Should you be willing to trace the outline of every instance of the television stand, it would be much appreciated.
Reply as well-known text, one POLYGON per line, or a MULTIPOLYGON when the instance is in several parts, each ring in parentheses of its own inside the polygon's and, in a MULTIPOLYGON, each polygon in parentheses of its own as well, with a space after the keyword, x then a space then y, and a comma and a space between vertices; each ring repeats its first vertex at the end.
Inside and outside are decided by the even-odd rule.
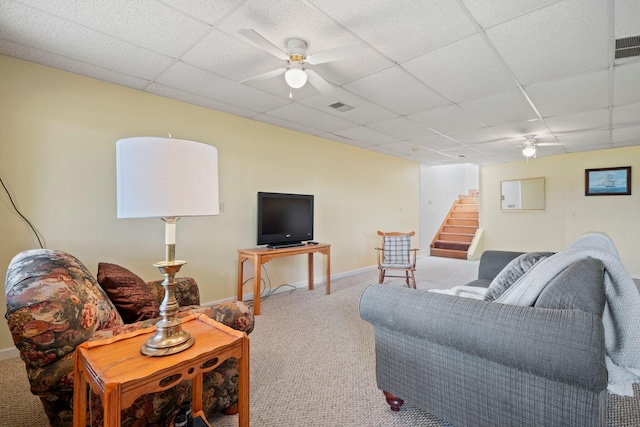
POLYGON ((304 246, 305 244, 301 242, 287 242, 283 243, 279 243, 271 244, 267 245, 267 248, 272 249, 277 249, 293 247, 297 247, 304 246))
POLYGON ((297 246, 273 249, 262 247, 238 250, 238 269, 237 298, 238 302, 243 300, 243 266, 245 261, 248 260, 253 263, 254 271, 254 296, 253 309, 254 315, 260 315, 260 299, 261 273, 262 265, 272 259, 282 257, 304 254, 308 254, 308 290, 314 290, 314 277, 313 254, 317 252, 324 254, 326 256, 325 269, 326 295, 330 295, 330 249, 331 245, 322 243, 312 244, 307 244, 297 246))

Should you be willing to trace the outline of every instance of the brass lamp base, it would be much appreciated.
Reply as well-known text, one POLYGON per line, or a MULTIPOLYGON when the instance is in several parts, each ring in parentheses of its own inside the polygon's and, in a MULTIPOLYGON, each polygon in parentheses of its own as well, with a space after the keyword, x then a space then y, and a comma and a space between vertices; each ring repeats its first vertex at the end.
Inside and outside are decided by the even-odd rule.
POLYGON ((178 311, 179 306, 175 298, 174 291, 175 283, 174 279, 176 274, 187 261, 176 260, 156 263, 152 264, 156 267, 164 274, 165 278, 162 283, 165 293, 163 300, 160 306, 160 314, 162 318, 156 325, 156 333, 150 338, 146 342, 141 348, 141 353, 148 356, 163 356, 177 353, 186 350, 194 344, 195 340, 189 333, 181 329, 181 319, 175 317, 178 311))

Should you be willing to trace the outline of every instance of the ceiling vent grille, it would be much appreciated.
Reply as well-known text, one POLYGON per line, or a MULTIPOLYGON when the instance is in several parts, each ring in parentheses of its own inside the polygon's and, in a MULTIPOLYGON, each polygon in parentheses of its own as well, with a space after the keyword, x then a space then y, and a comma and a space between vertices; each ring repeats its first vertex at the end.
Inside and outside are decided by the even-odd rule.
POLYGON ((633 36, 617 39, 616 38, 615 51, 615 59, 627 58, 628 57, 640 56, 640 35, 635 35, 637 36, 633 36))
POLYGON ((342 112, 345 112, 354 109, 355 107, 339 102, 336 102, 332 104, 327 105, 330 107, 342 112))

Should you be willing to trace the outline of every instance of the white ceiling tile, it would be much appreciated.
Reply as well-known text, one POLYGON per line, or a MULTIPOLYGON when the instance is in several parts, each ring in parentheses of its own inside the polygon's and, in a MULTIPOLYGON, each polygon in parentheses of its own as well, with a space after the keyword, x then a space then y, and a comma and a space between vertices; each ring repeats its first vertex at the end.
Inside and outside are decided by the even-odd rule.
POLYGON ((522 93, 518 90, 495 93, 486 97, 465 102, 458 104, 462 109, 487 126, 492 126, 516 122, 523 122, 537 118, 536 114, 522 93))
POLYGON ((640 72, 640 61, 638 62, 615 66, 614 71, 614 105, 622 105, 640 102, 640 84, 639 80, 640 72))
POLYGON ((159 77, 156 82, 169 87, 204 97, 213 99, 226 104, 258 112, 265 112, 282 106, 289 103, 285 100, 252 88, 241 85, 219 76, 180 62, 173 66, 159 77))
POLYGON ((409 115, 408 118, 413 121, 417 122, 441 133, 447 133, 455 131, 459 131, 477 129, 483 127, 481 123, 475 120, 460 108, 454 105, 450 105, 444 107, 436 108, 409 115))
POLYGON ((516 83, 504 65, 495 55, 486 42, 484 38, 479 35, 474 35, 429 52, 401 64, 405 68, 432 88, 446 98, 454 102, 459 102, 481 97, 499 91, 518 88, 516 83))
POLYGON ((487 128, 481 128, 472 130, 458 132, 458 131, 447 134, 448 137, 454 140, 464 144, 470 144, 470 145, 489 142, 500 138, 500 135, 495 134, 494 132, 487 128))
POLYGON ((611 144, 610 132, 607 130, 594 130, 594 131, 570 133, 564 134, 558 137, 559 142, 563 144, 568 150, 578 147, 584 147, 607 144, 611 144))
POLYGON ((483 28, 487 28, 499 23, 527 13, 550 4, 557 2, 559 0, 523 0, 513 1, 479 0, 462 0, 476 20, 481 24, 483 28))
POLYGON ((423 2, 391 2, 387 0, 371 0, 364 2, 336 0, 308 0, 385 55, 397 62, 401 62, 422 53, 474 33, 475 29, 472 23, 456 3, 448 0, 429 0, 428 7, 423 2))
POLYGON ((413 78, 407 78, 406 73, 397 67, 393 67, 347 84, 344 88, 401 115, 406 115, 438 106, 446 105, 447 101, 442 98, 413 78), (385 91, 379 90, 384 87, 385 91))
POLYGON ((566 151, 570 153, 581 152, 597 150, 602 150, 609 149, 613 148, 613 145, 609 143, 610 144, 602 144, 586 146, 571 146, 567 147, 566 151))
POLYGON ((307 64, 305 68, 312 69, 328 81, 336 85, 342 85, 368 75, 394 66, 395 64, 372 49, 367 49, 363 55, 355 57, 314 65, 307 64))
POLYGON ((607 129, 609 126, 609 111, 608 107, 603 109, 590 111, 567 115, 546 118, 546 122, 551 130, 551 131, 559 135, 568 132, 580 132, 607 129))
POLYGON ((544 117, 556 116, 570 113, 593 110, 607 107, 609 103, 609 70, 595 72, 527 86, 525 90, 540 113, 544 117))
POLYGON ((318 136, 323 138, 328 139, 339 142, 358 147, 374 147, 365 142, 345 137, 331 133, 323 133, 318 136))
POLYGON ((640 124, 640 103, 634 103, 636 104, 631 104, 613 107, 613 125, 619 125, 627 126, 629 125, 640 124))
POLYGON ((331 19, 313 7, 299 0, 280 0, 276 1, 248 0, 220 24, 218 28, 231 36, 249 44, 255 46, 237 32, 241 29, 252 29, 281 50, 286 52, 286 44, 289 39, 296 38, 304 40, 307 45, 307 54, 317 53, 326 50, 351 45, 359 41, 356 37, 344 30, 331 19))
POLYGON ((606 68, 609 62, 610 46, 606 1, 598 0, 565 0, 489 29, 486 33, 522 84, 526 85, 538 82, 606 68))
POLYGON ((456 142, 449 138, 445 136, 439 135, 419 139, 409 140, 408 142, 413 145, 418 145, 436 151, 453 148, 460 145, 460 143, 456 142))
POLYGON ((618 38, 640 34, 640 2, 637 0, 614 0, 615 21, 614 25, 615 37, 618 38))
POLYGON ((354 127, 354 123, 314 109, 300 104, 289 104, 268 112, 267 115, 275 117, 305 126, 320 130, 326 132, 335 132, 354 127))
POLYGON ((150 83, 150 81, 96 66, 37 49, 7 41, 0 40, 0 53, 36 63, 42 64, 62 70, 81 75, 137 89, 141 89, 150 83))
MULTIPOLYGON (((287 63, 237 40, 220 31, 213 31, 200 41, 183 56, 182 61, 212 72, 237 82, 277 69, 286 67, 287 63)), ((282 75, 278 77, 284 79, 282 75)))
POLYGON ((0 4, 0 38, 23 45, 33 47, 78 61, 84 62, 108 69, 144 79, 152 79, 169 66, 174 60, 166 56, 161 55, 89 29, 83 26, 74 24, 62 19, 14 2, 0 4))
POLYGON ((499 139, 504 140, 514 139, 520 141, 526 138, 527 135, 536 135, 548 133, 548 129, 544 122, 537 120, 530 121, 509 123, 504 125, 493 126, 488 129, 499 139))
POLYGON ((260 114, 253 117, 252 119, 262 122, 289 129, 294 130, 299 132, 318 136, 325 133, 323 131, 299 124, 295 122, 268 115, 260 114))
POLYGON ((633 126, 631 127, 626 127, 622 128, 614 129, 612 133, 612 141, 616 144, 624 142, 631 142, 640 143, 640 126, 633 126))
POLYGON ((181 13, 176 13, 174 9, 154 0, 139 0, 133 1, 123 0, 99 1, 32 0, 21 0, 21 2, 73 22, 82 23, 83 26, 167 56, 177 58, 207 32, 211 27, 203 22, 181 13))
POLYGON ((246 0, 159 0, 164 3, 180 11, 206 23, 211 25, 217 22, 245 1, 246 0))
POLYGON ((159 84, 154 83, 145 88, 145 91, 151 93, 161 96, 200 106, 218 111, 220 111, 239 116, 250 118, 256 115, 254 111, 223 103, 215 100, 179 90, 159 84))
POLYGON ((357 139, 373 145, 380 145, 398 142, 400 140, 394 137, 364 126, 359 126, 335 132, 335 134, 352 139, 357 139))
POLYGON ((421 125, 404 117, 399 117, 389 120, 371 124, 369 127, 402 140, 408 140, 419 139, 431 136, 437 135, 437 134, 421 125))
POLYGON ((332 95, 327 95, 320 93, 306 98, 300 101, 303 104, 358 124, 364 125, 394 118, 399 115, 368 101, 352 93, 337 87, 335 91, 332 95), (348 111, 342 112, 328 106, 337 102, 345 104, 354 108, 348 111))

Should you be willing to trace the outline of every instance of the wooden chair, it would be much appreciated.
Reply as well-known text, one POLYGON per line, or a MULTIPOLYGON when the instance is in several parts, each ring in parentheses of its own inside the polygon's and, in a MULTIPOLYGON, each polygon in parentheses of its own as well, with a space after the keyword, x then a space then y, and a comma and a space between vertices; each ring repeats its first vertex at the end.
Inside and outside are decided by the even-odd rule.
POLYGON ((408 233, 398 232, 386 232, 378 231, 377 234, 382 237, 382 247, 376 248, 379 273, 379 284, 384 282, 385 277, 404 277, 407 285, 415 289, 416 287, 416 282, 414 273, 416 268, 416 261, 418 249, 411 247, 411 237, 415 235, 414 230, 408 233), (387 270, 403 270, 405 275, 391 275, 387 274, 387 270))

